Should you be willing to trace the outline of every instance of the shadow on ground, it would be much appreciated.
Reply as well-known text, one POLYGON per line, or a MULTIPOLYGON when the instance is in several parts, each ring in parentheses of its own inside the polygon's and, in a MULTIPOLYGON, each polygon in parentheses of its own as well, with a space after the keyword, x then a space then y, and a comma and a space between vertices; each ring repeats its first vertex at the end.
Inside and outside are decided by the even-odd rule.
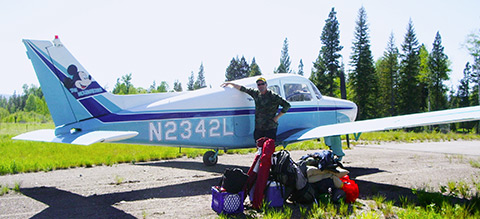
POLYGON ((242 169, 246 174, 247 170, 248 172, 249 166, 226 165, 224 164, 217 164, 213 166, 207 166, 202 163, 203 162, 189 161, 181 161, 171 160, 173 161, 159 162, 153 162, 136 164, 136 165, 145 166, 163 167, 176 168, 183 169, 196 170, 214 173, 218 173, 223 174, 224 170, 227 168, 238 168, 242 169))
POLYGON ((101 195, 95 195, 86 197, 67 191, 62 190, 52 187, 44 187, 21 189, 21 193, 29 197, 48 205, 46 209, 34 216, 34 218, 136 218, 131 215, 112 206, 122 201, 132 201, 145 200, 155 198, 167 198, 193 196, 210 194, 210 187, 219 181, 219 177, 205 180, 153 188, 125 192, 113 193, 101 195))
MULTIPOLYGON (((21 189, 21 193, 31 198, 48 205, 46 209, 34 216, 34 218, 135 218, 135 217, 119 209, 112 206, 122 201, 132 201, 145 200, 155 198, 169 198, 205 195, 211 194, 210 186, 217 185, 220 181, 220 177, 226 168, 240 168, 246 172, 249 167, 243 166, 235 166, 220 164, 209 167, 200 162, 190 161, 173 161, 166 161, 135 164, 140 165, 198 170, 207 172, 218 173, 219 177, 191 182, 146 189, 132 191, 89 196, 87 197, 53 187, 42 187, 21 189)), ((210 205, 204 207, 210 208, 210 205)))
MULTIPOLYGON (((134 218, 134 216, 114 207, 115 204, 124 201, 136 201, 157 198, 168 198, 207 195, 211 194, 210 187, 217 184, 220 180, 220 176, 224 169, 233 167, 240 168, 247 172, 248 167, 244 166, 233 166, 218 164, 212 167, 204 166, 202 162, 186 161, 173 161, 136 164, 137 165, 144 165, 173 168, 192 169, 215 173, 219 173, 219 177, 178 184, 132 191, 89 196, 85 197, 71 192, 58 189, 54 187, 42 187, 21 189, 22 194, 48 205, 48 207, 33 217, 36 218, 134 218)), ((392 200, 399 204, 398 197, 403 196, 410 198, 414 198, 411 188, 407 188, 393 185, 372 182, 361 180, 355 180, 360 189, 360 198, 367 199, 379 194, 385 196, 387 200, 392 200)), ((383 172, 385 171, 377 168, 368 168, 346 167, 350 172, 351 179, 361 176, 383 172)), ((294 213, 294 218, 300 214, 299 206, 291 204, 290 206, 294 213)), ((247 217, 243 214, 236 217, 243 218, 247 217)), ((211 208, 208 204, 205 208, 211 208)))

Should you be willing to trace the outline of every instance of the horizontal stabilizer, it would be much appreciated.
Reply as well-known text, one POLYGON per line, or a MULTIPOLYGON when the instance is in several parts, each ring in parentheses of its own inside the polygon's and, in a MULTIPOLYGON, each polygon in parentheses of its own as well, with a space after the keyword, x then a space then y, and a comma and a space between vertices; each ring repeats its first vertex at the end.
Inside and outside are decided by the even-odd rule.
POLYGON ((55 136, 55 130, 51 129, 43 129, 25 133, 14 137, 11 139, 18 140, 23 140, 38 141, 47 142, 66 143, 82 145, 89 145, 94 143, 103 142, 110 142, 123 140, 131 138, 136 136, 139 132, 131 131, 82 131, 69 134, 55 136))
POLYGON ((480 120, 480 106, 476 106, 472 107, 468 107, 430 112, 405 115, 360 121, 343 123, 321 126, 314 128, 301 130, 286 137, 281 141, 287 143, 312 139, 329 136, 341 135, 364 132, 380 131, 404 128, 452 123, 477 120, 480 120))

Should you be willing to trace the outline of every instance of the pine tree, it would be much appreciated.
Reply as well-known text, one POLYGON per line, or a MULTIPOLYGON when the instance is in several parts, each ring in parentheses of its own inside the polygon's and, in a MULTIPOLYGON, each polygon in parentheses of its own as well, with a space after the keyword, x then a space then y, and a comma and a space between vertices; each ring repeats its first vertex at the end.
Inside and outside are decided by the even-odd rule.
POLYGON ((300 63, 299 63, 297 75, 298 74, 303 76, 304 74, 304 70, 303 69, 304 65, 302 59, 300 59, 300 63))
POLYGON ((175 80, 174 83, 174 88, 173 86, 174 91, 178 92, 182 92, 183 90, 181 83, 181 82, 178 81, 180 80, 175 80))
POLYGON ((232 58, 230 64, 227 68, 225 75, 226 77, 226 81, 238 80, 239 79, 245 78, 249 76, 250 67, 246 61, 243 55, 241 59, 239 59, 238 56, 236 58, 232 58))
POLYGON ((156 81, 154 80, 152 84, 152 86, 151 84, 147 91, 149 93, 156 93, 156 81))
POLYGON ((444 81, 449 80, 449 76, 448 73, 450 72, 448 58, 446 54, 444 54, 444 48, 441 44, 442 42, 441 37, 439 32, 437 32, 435 38, 433 45, 432 51, 428 58, 428 67, 430 71, 430 75, 429 79, 428 88, 429 99, 431 103, 431 110, 439 110, 447 108, 447 88, 443 84, 444 81))
POLYGON ((192 70, 190 77, 188 78, 187 89, 189 91, 193 91, 194 89, 194 74, 192 70))
POLYGON ((261 71, 257 63, 256 62, 255 57, 253 57, 252 62, 250 65, 249 77, 255 76, 262 75, 261 71))
MULTIPOLYGON (((466 46, 469 51, 470 55, 474 58, 474 61, 472 65, 472 72, 471 76, 472 82, 476 84, 473 89, 472 96, 477 97, 472 99, 472 105, 479 105, 480 103, 480 31, 477 31, 477 32, 469 34, 467 38, 466 46)), ((480 134, 480 120, 477 125, 477 134, 480 134)))
POLYGON ((2 108, 7 109, 8 107, 8 101, 6 97, 4 96, 0 96, 0 108, 2 108))
POLYGON ((351 58, 351 63, 352 69, 349 75, 349 82, 353 91, 353 101, 357 104, 359 109, 358 116, 359 120, 374 118, 377 116, 378 81, 376 77, 372 54, 370 48, 369 34, 367 20, 367 16, 364 7, 360 7, 358 17, 356 22, 355 37, 352 48, 353 52, 351 58))
MULTIPOLYGON (((232 58, 232 59, 229 66, 227 67, 225 75, 226 79, 225 81, 231 81, 236 80, 238 76, 237 75, 238 63, 236 59, 234 58, 232 58)), ((238 57, 237 58, 238 60, 238 57)))
MULTIPOLYGON (((465 107, 472 106, 472 96, 470 90, 470 84, 472 73, 472 67, 468 61, 463 71, 464 77, 460 80, 460 84, 458 86, 457 94, 455 98, 456 98, 456 103, 454 103, 453 107, 465 107)), ((471 129, 475 126, 476 122, 463 122, 459 124, 459 128, 470 129, 471 129)))
POLYGON ((329 96, 333 96, 334 95, 327 92, 330 90, 327 81, 328 81, 326 73, 327 69, 326 68, 325 62, 323 58, 320 51, 320 53, 315 62, 313 63, 312 72, 309 79, 313 82, 320 92, 329 96))
POLYGON ((11 114, 12 113, 23 110, 25 105, 22 100, 21 95, 17 95, 16 92, 15 90, 13 95, 9 97, 8 104, 8 110, 11 114))
POLYGON ((246 78, 249 76, 250 69, 250 66, 246 60, 244 56, 243 55, 239 62, 240 63, 239 68, 239 72, 240 78, 237 79, 246 78))
MULTIPOLYGON (((474 62, 470 64, 471 66, 471 76, 470 78, 472 83, 477 83, 477 87, 480 82, 480 31, 467 35, 466 46, 470 54, 473 58, 474 62)), ((480 97, 479 95, 479 99, 480 101, 480 97)))
POLYGON ((380 108, 381 112, 381 116, 392 116, 397 115, 397 111, 396 106, 398 95, 398 72, 399 68, 398 59, 399 54, 398 49, 395 45, 394 33, 391 33, 387 46, 386 50, 383 55, 377 63, 377 73, 379 80, 379 93, 381 94, 379 97, 380 108))
POLYGON ((465 107, 470 106, 470 83, 471 72, 472 68, 469 62, 467 62, 463 72, 464 76, 460 81, 460 83, 458 87, 457 96, 459 100, 458 105, 458 107, 465 107))
POLYGON ((206 83, 204 73, 204 67, 202 62, 197 76, 197 79, 194 84, 194 88, 195 90, 198 89, 206 87, 206 83))
POLYGON ((416 113, 420 112, 421 106, 421 96, 419 95, 421 92, 419 78, 420 65, 419 48, 419 44, 417 40, 412 20, 410 20, 407 27, 407 32, 405 35, 403 44, 401 45, 402 49, 400 70, 399 97, 399 114, 407 114, 416 113))
POLYGON ((290 58, 288 51, 288 40, 289 39, 285 38, 282 49, 281 53, 280 64, 276 70, 275 69, 274 73, 291 73, 290 66, 291 63, 290 58))
POLYGON ((340 42, 339 37, 340 37, 339 24, 336 17, 336 13, 333 7, 328 17, 325 21, 325 25, 320 38, 323 46, 322 46, 317 59, 314 64, 314 68, 312 70, 311 78, 313 82, 321 92, 329 96, 334 96, 335 91, 339 88, 335 80, 338 76, 340 66, 339 61, 341 54, 339 53, 343 48, 343 46, 340 46, 340 42))

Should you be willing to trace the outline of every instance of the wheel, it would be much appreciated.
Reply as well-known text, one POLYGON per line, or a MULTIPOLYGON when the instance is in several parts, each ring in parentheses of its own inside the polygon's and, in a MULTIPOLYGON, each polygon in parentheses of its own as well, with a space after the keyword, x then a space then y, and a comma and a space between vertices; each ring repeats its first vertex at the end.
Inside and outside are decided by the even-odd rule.
POLYGON ((216 153, 213 151, 208 151, 204 154, 203 159, 203 163, 207 166, 212 166, 216 164, 218 160, 218 156, 215 156, 216 153))

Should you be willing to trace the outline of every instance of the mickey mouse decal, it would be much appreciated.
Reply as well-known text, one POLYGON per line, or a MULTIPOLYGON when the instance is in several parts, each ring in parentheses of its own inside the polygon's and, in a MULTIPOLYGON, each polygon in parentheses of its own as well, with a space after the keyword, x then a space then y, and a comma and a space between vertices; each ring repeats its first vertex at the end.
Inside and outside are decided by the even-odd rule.
POLYGON ((68 74, 72 77, 66 77, 63 83, 69 89, 73 88, 75 87, 79 89, 84 90, 92 83, 92 77, 86 72, 82 71, 78 71, 78 69, 75 65, 71 64, 67 69, 68 74))

